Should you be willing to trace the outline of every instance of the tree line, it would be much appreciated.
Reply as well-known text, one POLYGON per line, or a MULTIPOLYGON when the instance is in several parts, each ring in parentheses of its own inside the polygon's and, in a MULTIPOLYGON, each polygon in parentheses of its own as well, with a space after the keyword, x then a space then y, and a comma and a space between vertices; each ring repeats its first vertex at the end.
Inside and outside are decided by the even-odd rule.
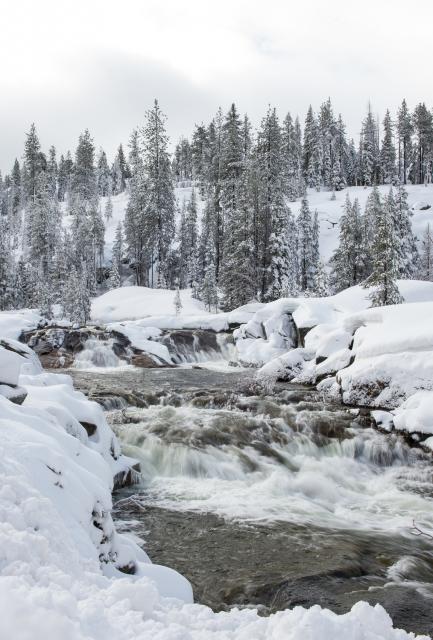
MULTIPOLYGON (((404 183, 431 183, 433 168, 433 114, 421 103, 411 113, 403 100, 394 121, 387 110, 381 129, 369 106, 358 143, 348 139, 341 115, 336 116, 328 99, 315 114, 310 106, 303 126, 288 113, 281 122, 275 109, 270 107, 255 132, 247 115, 242 118, 233 104, 225 115, 220 108, 209 125, 196 125, 190 140, 182 138, 171 156, 165 118, 157 101, 145 114, 145 124, 132 132, 126 155, 121 144, 111 166, 103 149, 97 153, 89 130, 81 134, 74 156, 69 152, 57 159, 54 147, 44 154, 34 124, 27 133, 22 161, 15 160, 10 174, 0 179, 0 308, 39 307, 49 318, 54 304, 60 304, 73 322, 84 323, 89 317, 90 297, 108 288, 120 286, 127 276, 138 285, 163 288, 190 287, 209 309, 230 309, 254 299, 269 301, 285 295, 319 295, 367 280, 379 288, 378 274, 387 272, 391 283, 397 277, 430 276, 432 248, 430 229, 426 231, 421 258, 417 257, 404 183), (330 262, 330 277, 320 259, 318 215, 310 210, 306 189, 329 190, 330 197, 348 185, 394 185, 388 197, 382 200, 376 188, 371 193, 362 216, 357 203, 347 203, 340 223, 340 246, 330 262), (109 264, 105 257, 105 222, 113 216, 113 197, 125 191, 128 199, 123 225, 119 222, 109 264), (191 198, 180 204, 175 198, 175 185, 191 186, 191 198), (290 202, 302 199, 300 214, 295 218, 290 209, 290 202), (377 256, 388 256, 380 267, 377 256)), ((395 299, 395 293, 381 295, 381 300, 395 299)))

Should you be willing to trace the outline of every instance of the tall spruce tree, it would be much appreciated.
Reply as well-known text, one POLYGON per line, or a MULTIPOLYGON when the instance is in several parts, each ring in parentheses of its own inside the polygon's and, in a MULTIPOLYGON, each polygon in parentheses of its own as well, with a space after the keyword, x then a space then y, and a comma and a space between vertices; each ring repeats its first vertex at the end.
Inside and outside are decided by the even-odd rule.
POLYGON ((371 301, 373 307, 397 304, 403 300, 399 292, 396 282, 399 276, 399 244, 396 236, 394 224, 396 204, 393 193, 391 188, 378 213, 372 247, 372 271, 369 277, 364 281, 363 286, 372 289, 368 297, 371 301))

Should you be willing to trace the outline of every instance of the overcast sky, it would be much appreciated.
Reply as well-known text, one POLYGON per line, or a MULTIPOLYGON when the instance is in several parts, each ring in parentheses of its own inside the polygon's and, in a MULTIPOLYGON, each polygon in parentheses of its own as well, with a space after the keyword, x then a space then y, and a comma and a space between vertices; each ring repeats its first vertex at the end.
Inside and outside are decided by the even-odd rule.
POLYGON ((431 59, 432 0, 254 0, 73 0, 17 0, 13 2, 0 1, 1 92, 0 97, 0 169, 8 171, 14 158, 21 155, 25 133, 35 120, 44 150, 54 143, 59 152, 75 148, 79 133, 88 126, 97 146, 102 145, 111 157, 119 142, 127 142, 131 130, 143 121, 144 113, 156 96, 168 117, 168 129, 173 142, 181 135, 189 135, 195 122, 209 121, 220 104, 225 111, 233 100, 257 124, 269 104, 275 105, 283 117, 287 109, 303 118, 310 102, 315 109, 330 95, 337 112, 342 112, 350 134, 356 136, 369 100, 382 119, 386 106, 395 109, 404 96, 411 107, 421 100, 433 106, 431 59))

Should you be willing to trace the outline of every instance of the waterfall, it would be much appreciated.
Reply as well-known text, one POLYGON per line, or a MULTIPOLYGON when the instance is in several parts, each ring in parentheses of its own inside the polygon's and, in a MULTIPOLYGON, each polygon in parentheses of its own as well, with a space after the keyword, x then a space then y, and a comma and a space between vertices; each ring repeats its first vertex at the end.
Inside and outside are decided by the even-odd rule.
POLYGON ((201 363, 212 361, 228 362, 237 360, 236 350, 232 335, 228 333, 215 333, 211 331, 201 330, 175 330, 166 333, 160 340, 168 349, 173 361, 176 364, 201 363))
POLYGON ((100 340, 96 338, 88 338, 84 345, 84 349, 75 357, 74 368, 80 369, 84 369, 116 367, 120 366, 120 360, 115 354, 112 347, 113 347, 114 340, 112 339, 100 340))

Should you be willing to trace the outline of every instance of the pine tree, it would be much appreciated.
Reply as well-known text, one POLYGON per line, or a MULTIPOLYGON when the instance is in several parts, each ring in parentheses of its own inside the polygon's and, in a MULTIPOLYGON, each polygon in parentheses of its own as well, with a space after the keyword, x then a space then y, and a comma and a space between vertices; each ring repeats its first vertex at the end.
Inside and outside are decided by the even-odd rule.
POLYGON ((413 129, 412 120, 405 100, 404 99, 398 112, 397 126, 398 144, 398 174, 400 182, 406 185, 408 177, 412 154, 412 139, 413 129))
POLYGON ((309 187, 320 189, 322 166, 321 143, 318 125, 310 104, 306 118, 304 132, 303 157, 303 172, 306 183, 309 187))
POLYGON ((112 200, 110 195, 109 195, 106 202, 105 206, 104 215, 105 219, 108 221, 112 218, 113 214, 113 205, 112 200))
POLYGON ((174 221, 175 201, 170 159, 168 152, 168 139, 165 128, 165 118, 160 109, 157 100, 155 100, 154 107, 146 113, 146 123, 141 132, 142 136, 144 153, 143 161, 146 178, 146 192, 144 221, 150 254, 151 270, 151 287, 167 279, 167 261, 171 242, 174 235, 174 221))
POLYGON ((330 262, 331 266, 331 280, 334 290, 337 292, 355 285, 359 283, 363 278, 362 259, 362 227, 358 201, 356 199, 353 205, 350 200, 349 194, 347 194, 343 210, 343 214, 340 219, 339 245, 332 257, 330 262))
POLYGON ((73 267, 65 287, 63 303, 64 312, 72 324, 85 325, 90 318, 90 300, 87 287, 87 277, 84 271, 79 272, 73 267))
POLYGON ((74 195, 79 197, 84 200, 90 201, 94 199, 97 193, 96 173, 94 165, 94 146, 93 141, 87 128, 80 136, 75 156, 75 161, 71 184, 71 190, 74 195))
POLYGON ((393 125, 389 111, 388 109, 383 122, 384 134, 380 155, 380 161, 382 180, 384 184, 393 184, 396 180, 396 155, 393 136, 393 125))
POLYGON ((426 228, 423 235, 422 242, 422 250, 420 262, 420 266, 419 275, 421 279, 429 281, 433 281, 433 234, 431 230, 430 224, 427 224, 426 228))
POLYGON ((116 260, 113 260, 112 265, 110 271, 110 288, 112 289, 119 288, 121 285, 121 280, 119 272, 118 265, 116 260))
POLYGON ((116 263, 119 274, 121 271, 121 267, 123 255, 123 244, 124 242, 122 228, 122 224, 119 220, 116 230, 115 237, 113 245, 112 254, 112 260, 116 263))
POLYGON ((412 123, 413 122, 415 137, 416 160, 414 165, 414 169, 413 173, 414 181, 420 184, 432 182, 433 150, 433 116, 424 103, 417 105, 414 111, 412 123))
POLYGON ((64 201, 67 193, 69 192, 74 166, 72 158, 70 153, 68 150, 66 158, 62 155, 61 155, 58 168, 58 199, 60 202, 64 201))
POLYGON ((215 271, 215 266, 213 262, 209 262, 205 270, 203 282, 201 288, 200 297, 204 304, 207 310, 216 312, 218 305, 218 294, 216 282, 215 271))
POLYGON ((13 259, 10 244, 10 236, 7 224, 7 220, 2 216, 0 218, 0 310, 10 309, 13 305, 13 259))
POLYGON ((104 197, 110 195, 112 190, 112 184, 109 166, 108 165, 106 153, 101 149, 99 153, 96 172, 97 188, 98 194, 100 197, 104 197))
POLYGON ((33 123, 30 128, 30 130, 26 137, 24 155, 24 191, 26 199, 33 200, 36 198, 37 190, 37 181, 40 174, 46 167, 46 160, 41 150, 39 139, 36 130, 35 124, 33 123))
POLYGON ((395 218, 394 225, 398 246, 399 260, 398 269, 400 278, 415 278, 419 269, 419 255, 417 245, 417 240, 413 233, 411 220, 412 216, 407 199, 407 193, 403 185, 398 185, 395 196, 395 218))
POLYGON ((123 192, 126 187, 127 181, 131 176, 130 169, 126 161, 124 153, 122 144, 120 144, 113 165, 112 172, 112 177, 113 193, 117 195, 123 192))
POLYGON ((175 314, 176 316, 180 314, 182 309, 182 304, 179 287, 178 289, 177 287, 176 293, 174 299, 175 314))
POLYGON ((396 304, 400 303, 403 299, 399 292, 396 282, 399 275, 399 248, 393 222, 395 218, 395 200, 391 189, 380 209, 376 224, 375 234, 372 246, 372 273, 362 285, 366 288, 373 288, 369 296, 373 307, 396 304))
POLYGON ((371 106, 369 103, 367 115, 362 124, 361 138, 360 143, 360 171, 362 183, 366 186, 371 186, 378 183, 379 151, 378 144, 378 128, 372 113, 371 106))
POLYGON ((300 289, 302 292, 314 290, 315 263, 315 239, 313 236, 313 222, 307 199, 304 197, 301 204, 301 209, 297 219, 298 237, 298 254, 300 289))
POLYGON ((150 265, 150 256, 151 248, 147 232, 148 226, 146 220, 147 184, 143 160, 140 148, 140 139, 138 131, 133 131, 130 140, 130 152, 129 159, 131 170, 131 177, 129 187, 129 199, 126 210, 124 225, 125 239, 127 247, 127 254, 130 266, 134 269, 136 284, 140 286, 145 286, 149 284, 148 276, 150 265))

